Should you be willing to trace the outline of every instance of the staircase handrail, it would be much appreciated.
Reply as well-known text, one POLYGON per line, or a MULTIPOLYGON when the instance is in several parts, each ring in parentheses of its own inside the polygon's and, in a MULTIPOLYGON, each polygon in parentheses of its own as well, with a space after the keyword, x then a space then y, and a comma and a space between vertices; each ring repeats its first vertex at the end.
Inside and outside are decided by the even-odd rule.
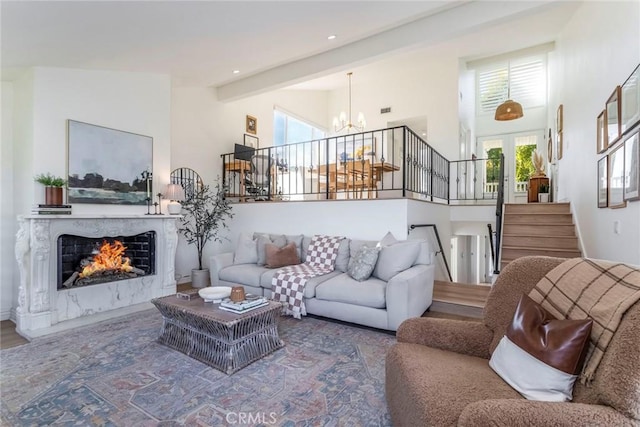
POLYGON ((442 256, 448 276, 450 282, 453 282, 452 276, 443 248, 436 224, 413 224, 409 226, 410 231, 416 228, 429 227, 433 228, 434 232, 438 245, 439 249, 436 253, 436 257, 439 252, 442 256))
POLYGON ((500 153, 500 161, 499 182, 496 207, 496 244, 495 242, 496 254, 494 260, 494 274, 500 274, 500 256, 501 248, 502 226, 504 198, 504 187, 505 163, 504 154, 500 153))

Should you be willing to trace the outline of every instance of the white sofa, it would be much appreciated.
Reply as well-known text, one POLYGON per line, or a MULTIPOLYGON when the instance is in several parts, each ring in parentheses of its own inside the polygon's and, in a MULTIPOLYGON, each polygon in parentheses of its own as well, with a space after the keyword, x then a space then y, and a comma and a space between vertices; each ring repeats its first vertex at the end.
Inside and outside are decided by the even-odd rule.
MULTIPOLYGON (((379 242, 345 238, 341 243, 333 272, 312 278, 307 282, 304 293, 307 313, 377 328, 395 331, 404 320, 414 317, 420 317, 432 303, 434 276, 434 252, 427 241, 419 240, 405 240, 382 248, 374 271, 371 277, 364 281, 355 281, 347 272, 349 259, 364 245, 372 246, 379 242)), ((214 255, 210 259, 211 286, 233 286, 242 285, 246 292, 270 297, 272 276, 277 269, 269 269, 254 262, 247 263, 230 252, 214 255)), ((272 238, 286 238, 287 242, 295 241, 299 249, 300 258, 304 261, 312 236, 285 236, 271 234, 272 238)))

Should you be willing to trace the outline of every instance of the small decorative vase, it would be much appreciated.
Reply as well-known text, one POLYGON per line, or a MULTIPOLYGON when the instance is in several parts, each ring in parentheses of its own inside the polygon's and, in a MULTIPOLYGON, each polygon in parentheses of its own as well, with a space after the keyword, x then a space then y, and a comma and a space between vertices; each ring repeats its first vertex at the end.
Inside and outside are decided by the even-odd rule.
POLYGON ((203 288, 209 286, 209 270, 210 269, 206 268, 201 270, 199 269, 192 269, 191 278, 191 283, 192 287, 197 288, 203 288))
POLYGON ((61 187, 45 186, 45 205, 63 205, 63 188, 61 187))
POLYGON ((233 288, 232 286, 230 297, 231 301, 236 302, 242 301, 245 299, 245 295, 244 288, 241 286, 234 286, 233 288))

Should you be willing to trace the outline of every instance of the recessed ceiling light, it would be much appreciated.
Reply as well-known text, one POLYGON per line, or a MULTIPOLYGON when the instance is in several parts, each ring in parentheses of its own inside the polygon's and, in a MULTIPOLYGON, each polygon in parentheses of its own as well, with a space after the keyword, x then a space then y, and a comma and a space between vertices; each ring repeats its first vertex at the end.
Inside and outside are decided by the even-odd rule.
POLYGON ((334 34, 330 35, 326 38, 329 40, 333 40, 336 39, 337 36, 334 34))
POLYGON ((239 74, 240 72, 240 70, 233 70, 233 74, 239 74))
POLYGON ((422 134, 422 136, 426 136, 427 135, 424 131, 422 134))

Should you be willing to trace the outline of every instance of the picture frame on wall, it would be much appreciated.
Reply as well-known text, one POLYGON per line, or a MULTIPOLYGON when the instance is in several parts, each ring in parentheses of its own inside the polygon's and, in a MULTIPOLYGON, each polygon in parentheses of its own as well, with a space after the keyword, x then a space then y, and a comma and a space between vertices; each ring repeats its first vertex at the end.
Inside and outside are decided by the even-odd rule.
POLYGON ((244 134, 244 145, 250 147, 254 149, 258 149, 259 147, 259 138, 256 136, 251 135, 247 134, 244 134))
POLYGON ((622 86, 621 93, 621 132, 623 133, 633 128, 636 124, 640 123, 640 63, 627 79, 622 86))
POLYGON ((624 192, 623 197, 625 201, 640 200, 640 127, 638 127, 632 134, 625 139, 624 144, 624 192))
POLYGON ((623 145, 621 144, 608 154, 608 208, 622 208, 626 206, 624 198, 624 154, 623 145))
POLYGON ((597 192, 598 208, 604 208, 608 207, 608 178, 607 174, 608 170, 608 160, 607 156, 605 156, 599 160, 597 164, 598 169, 597 174, 597 187, 598 191, 597 192))
POLYGON ((556 129, 558 133, 562 132, 563 130, 563 104, 559 104, 557 111, 556 122, 556 129))
POLYGON ((620 95, 621 89, 618 85, 607 101, 605 111, 605 121, 607 132, 607 147, 611 146, 617 142, 621 135, 620 112, 620 95))
POLYGON ((563 155, 563 133, 561 132, 560 131, 557 135, 557 158, 558 160, 562 159, 563 155))
POLYGON ((68 187, 68 203, 103 204, 134 205, 147 205, 147 199, 154 199, 152 184, 153 137, 67 119, 68 187))
POLYGON ((608 136, 606 131, 605 122, 606 111, 604 110, 597 116, 597 153, 601 153, 607 150, 608 144, 608 136))
POLYGON ((257 135, 257 120, 254 116, 246 115, 246 133, 254 135, 257 135))

